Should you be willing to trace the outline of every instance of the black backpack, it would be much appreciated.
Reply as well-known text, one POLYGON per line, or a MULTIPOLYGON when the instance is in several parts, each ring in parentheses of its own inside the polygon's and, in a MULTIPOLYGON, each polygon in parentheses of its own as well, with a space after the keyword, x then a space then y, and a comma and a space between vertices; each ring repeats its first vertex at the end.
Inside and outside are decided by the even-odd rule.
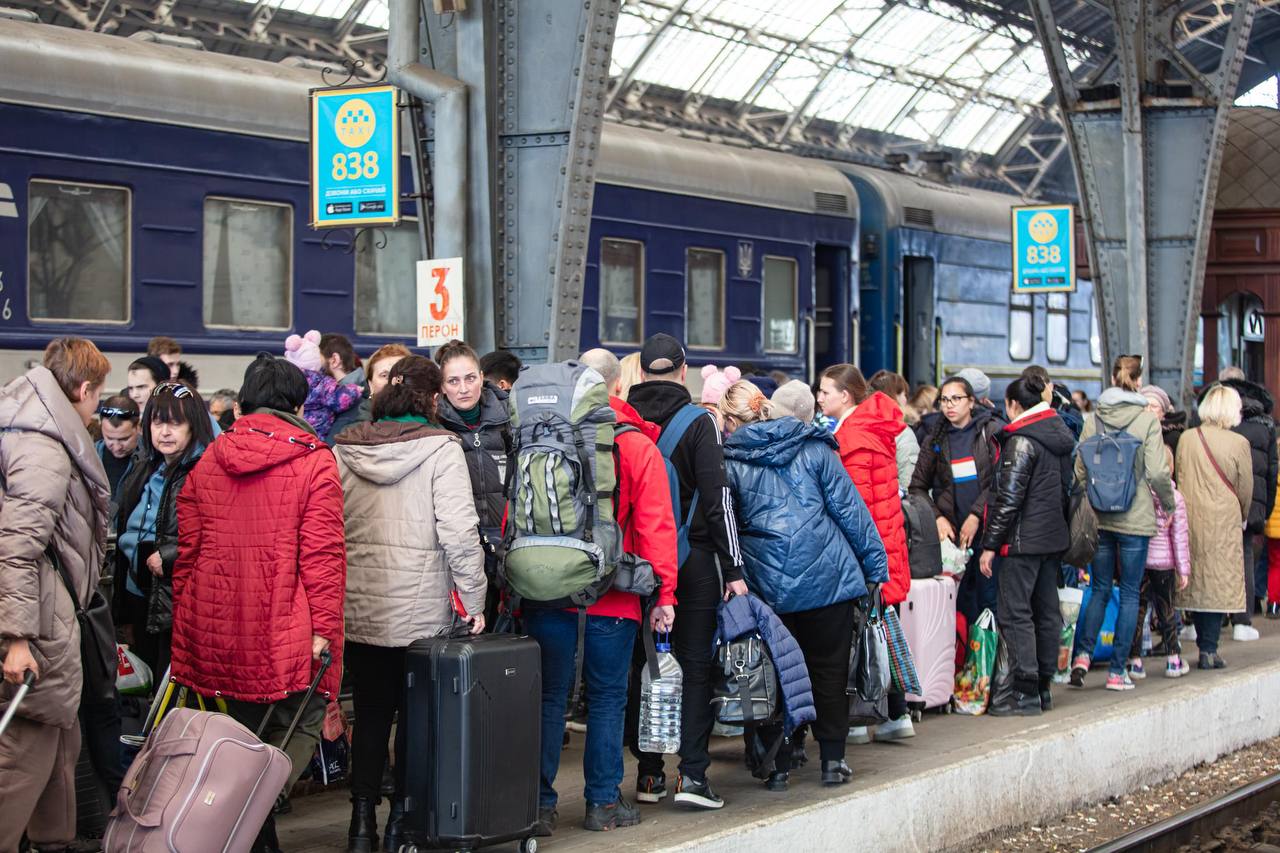
POLYGON ((933 512, 927 500, 920 495, 909 495, 902 499, 902 509, 905 525, 911 579, 916 579, 936 577, 942 573, 942 560, 941 545, 933 512))

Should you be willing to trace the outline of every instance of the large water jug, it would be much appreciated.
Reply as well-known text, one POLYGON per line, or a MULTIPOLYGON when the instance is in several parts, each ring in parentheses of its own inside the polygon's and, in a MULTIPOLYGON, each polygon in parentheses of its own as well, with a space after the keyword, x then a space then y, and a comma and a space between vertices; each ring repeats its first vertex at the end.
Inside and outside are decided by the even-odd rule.
POLYGON ((654 678, 650 666, 646 665, 642 671, 638 743, 640 751, 673 754, 679 751, 681 732, 682 684, 683 678, 681 667, 672 653, 668 635, 663 635, 662 641, 655 643, 659 677, 654 678))

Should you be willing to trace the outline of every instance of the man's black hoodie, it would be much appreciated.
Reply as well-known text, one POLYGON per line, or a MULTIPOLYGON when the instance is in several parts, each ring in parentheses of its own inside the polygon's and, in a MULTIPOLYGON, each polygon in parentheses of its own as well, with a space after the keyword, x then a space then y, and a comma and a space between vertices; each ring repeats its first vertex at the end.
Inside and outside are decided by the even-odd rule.
MULTIPOLYGON (((694 489, 699 492, 699 509, 690 523, 689 542, 692 548, 719 554, 725 582, 742 579, 742 561, 735 515, 725 467, 720 433, 714 417, 709 414, 694 421, 670 456, 680 484, 682 517, 687 516, 694 489)), ((692 402, 690 392, 682 385, 673 381, 654 380, 635 385, 629 391, 627 401, 641 417, 664 429, 678 411, 692 402)))

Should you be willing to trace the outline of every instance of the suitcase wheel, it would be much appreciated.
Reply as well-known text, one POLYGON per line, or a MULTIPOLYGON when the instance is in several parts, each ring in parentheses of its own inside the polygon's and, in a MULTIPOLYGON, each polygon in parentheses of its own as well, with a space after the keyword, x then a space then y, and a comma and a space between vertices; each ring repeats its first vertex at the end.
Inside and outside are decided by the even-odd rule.
POLYGON ((521 853, 537 853, 538 847, 538 842, 536 838, 531 837, 521 841, 519 849, 521 853))

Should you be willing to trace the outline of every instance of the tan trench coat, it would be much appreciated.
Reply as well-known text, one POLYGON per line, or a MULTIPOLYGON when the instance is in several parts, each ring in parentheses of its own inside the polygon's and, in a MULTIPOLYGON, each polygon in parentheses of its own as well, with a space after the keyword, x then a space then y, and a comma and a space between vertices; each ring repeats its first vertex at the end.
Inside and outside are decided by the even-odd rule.
POLYGON ((1193 611, 1233 613, 1245 610, 1245 590, 1242 522, 1246 519, 1252 498, 1253 481, 1249 443, 1243 436, 1217 427, 1207 425, 1184 433, 1178 444, 1176 466, 1178 486, 1185 499, 1190 532, 1191 572, 1188 587, 1176 595, 1177 607, 1193 611), (1230 487, 1216 471, 1200 438, 1201 432, 1230 487))
MULTIPOLYGON (((44 552, 51 543, 71 578, 83 606, 98 583, 105 541, 109 495, 107 476, 87 430, 50 371, 39 365, 0 390, 0 476, 3 480, 3 497, 0 506, 0 658, 7 652, 9 638, 27 638, 41 674, 17 713, 20 717, 62 729, 77 725, 82 678, 78 625, 71 600, 44 552)), ((0 682, 0 714, 17 688, 0 682)))

